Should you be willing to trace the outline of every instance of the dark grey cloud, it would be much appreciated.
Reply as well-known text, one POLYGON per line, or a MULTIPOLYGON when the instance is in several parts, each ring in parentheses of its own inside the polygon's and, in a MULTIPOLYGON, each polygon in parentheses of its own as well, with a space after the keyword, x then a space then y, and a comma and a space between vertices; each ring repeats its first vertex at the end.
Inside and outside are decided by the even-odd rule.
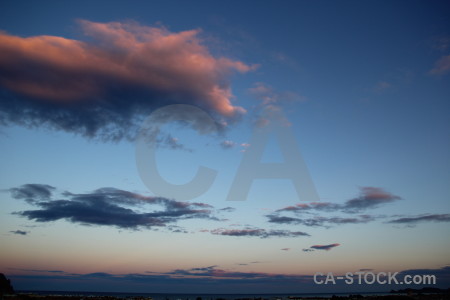
POLYGON ((450 222, 450 214, 424 214, 420 215, 412 216, 398 218, 390 221, 387 223, 400 224, 405 224, 414 225, 418 223, 427 222, 450 222))
POLYGON ((299 214, 304 212, 317 211, 327 212, 340 211, 346 213, 358 213, 368 209, 373 209, 385 204, 393 202, 401 199, 400 197, 385 191, 383 189, 374 187, 361 187, 360 196, 347 201, 343 204, 339 204, 327 202, 316 202, 308 204, 300 203, 294 206, 289 206, 278 210, 275 212, 291 212, 299 214))
POLYGON ((300 231, 278 230, 269 230, 258 228, 236 229, 227 229, 221 228, 219 229, 211 230, 210 233, 217 235, 234 236, 243 237, 241 236, 250 237, 268 238, 273 237, 290 237, 309 236, 309 234, 300 231))
POLYGON ((312 252, 318 250, 323 250, 328 251, 340 245, 339 243, 333 243, 335 244, 321 245, 314 245, 309 248, 305 248, 301 250, 304 252, 312 252))
MULTIPOLYGON (((163 227, 167 225, 172 225, 180 220, 189 219, 205 219, 216 220, 212 206, 204 203, 190 202, 182 202, 160 197, 153 197, 109 187, 98 189, 90 193, 80 194, 65 192, 62 195, 64 199, 57 198, 47 199, 40 194, 25 193, 32 204, 39 209, 14 212, 16 214, 38 222, 50 222, 63 219, 70 222, 88 225, 102 225, 133 229, 141 228, 163 227), (148 211, 149 206, 160 206, 159 210, 148 211), (141 209, 148 210, 142 213, 141 209)), ((22 191, 28 191, 30 185, 24 185, 18 188, 10 189, 12 197, 19 199, 24 199, 22 191)), ((167 227, 173 232, 184 232, 183 228, 173 227, 167 227)))
POLYGON ((219 145, 224 149, 229 149, 234 148, 237 144, 238 143, 229 140, 226 140, 222 141, 219 145))
POLYGON ((435 275, 437 278, 437 282, 448 281, 450 281, 450 266, 446 266, 436 269, 425 269, 427 268, 421 269, 410 269, 399 272, 399 274, 403 276, 408 275, 414 276, 415 275, 435 275))
POLYGON ((174 137, 170 134, 159 134, 163 136, 161 136, 157 137, 155 143, 158 147, 163 148, 165 148, 175 150, 183 150, 189 152, 193 152, 193 150, 189 148, 186 147, 186 146, 179 142, 178 138, 174 137))
POLYGON ((0 126, 17 125, 31 128, 42 127, 63 131, 101 140, 116 141, 124 139, 134 139, 141 120, 157 108, 172 104, 187 104, 197 106, 223 119, 230 120, 244 113, 244 109, 231 103, 232 94, 230 84, 230 76, 236 72, 246 73, 254 67, 223 57, 214 57, 199 37, 200 29, 173 33, 164 28, 141 26, 136 23, 98 23, 80 20, 79 24, 87 38, 83 41, 46 35, 23 38, 0 32, 0 126))
POLYGON ((52 186, 44 184, 26 184, 19 187, 9 189, 9 191, 15 199, 23 199, 27 201, 27 202, 31 202, 43 200, 48 200, 50 199, 55 188, 52 186))
POLYGON ((27 231, 17 230, 13 231, 11 231, 9 232, 17 235, 27 235, 28 233, 27 231))

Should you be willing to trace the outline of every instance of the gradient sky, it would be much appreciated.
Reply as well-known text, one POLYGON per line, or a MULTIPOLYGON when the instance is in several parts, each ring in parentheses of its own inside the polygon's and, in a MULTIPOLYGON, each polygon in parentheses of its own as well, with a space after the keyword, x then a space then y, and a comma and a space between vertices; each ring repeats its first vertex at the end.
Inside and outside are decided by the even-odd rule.
MULTIPOLYGON (((316 272, 341 274, 366 269, 407 274, 437 274, 439 287, 450 287, 450 183, 450 22, 448 1, 190 1, 0 1, 0 206, 0 272, 11 278, 15 289, 208 293, 277 293, 388 290, 404 286, 317 286, 311 278, 316 272), (250 152, 252 132, 264 129, 277 111, 284 111, 283 128, 293 133, 320 201, 301 201, 289 179, 255 179, 245 201, 225 201, 242 159, 250 152), (175 185, 191 181, 199 165, 217 170, 215 181, 207 192, 192 200, 175 199, 149 190, 137 172, 135 139, 140 125, 154 110, 173 104, 193 105, 210 114, 221 130, 215 135, 202 121, 197 124, 161 123, 156 159, 160 175, 175 185)), ((264 151, 262 162, 284 162, 276 138, 272 138, 264 151)))

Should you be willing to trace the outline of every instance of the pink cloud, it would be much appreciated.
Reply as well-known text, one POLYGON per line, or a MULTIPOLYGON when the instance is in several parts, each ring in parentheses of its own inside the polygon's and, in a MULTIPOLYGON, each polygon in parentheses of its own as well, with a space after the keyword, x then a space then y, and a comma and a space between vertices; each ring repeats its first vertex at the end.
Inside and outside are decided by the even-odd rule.
MULTIPOLYGON (((84 34, 91 39, 84 41, 54 36, 19 37, 0 32, 0 87, 24 99, 19 105, 29 106, 23 108, 44 109, 35 105, 43 103, 54 108, 67 110, 69 106, 88 105, 90 111, 95 110, 105 116, 117 119, 116 114, 133 114, 147 110, 142 108, 154 108, 169 104, 180 103, 196 105, 225 118, 232 118, 246 111, 232 103, 233 96, 228 78, 235 72, 244 73, 256 68, 242 62, 224 57, 214 57, 200 38, 201 31, 197 29, 173 33, 164 28, 143 26, 135 23, 96 23, 80 19, 79 23, 84 34), (126 106, 129 111, 124 111, 122 106, 126 106)), ((36 113, 29 115, 35 118, 49 119, 36 113)), ((7 108, 12 103, 7 103, 1 109, 11 114, 7 108)), ((30 120, 30 123, 38 123, 43 120, 30 120)), ((60 124, 51 124, 60 128, 60 124)), ((17 100, 13 105, 18 106, 17 100)))

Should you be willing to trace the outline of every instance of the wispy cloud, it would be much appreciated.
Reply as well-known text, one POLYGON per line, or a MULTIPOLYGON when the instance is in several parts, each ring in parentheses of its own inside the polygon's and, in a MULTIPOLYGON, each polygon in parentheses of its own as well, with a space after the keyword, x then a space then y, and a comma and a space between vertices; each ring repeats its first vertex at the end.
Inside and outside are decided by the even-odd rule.
MULTIPOLYGON (((67 284, 73 282, 80 286, 80 284, 92 284, 96 287, 103 283, 106 287, 117 286, 124 282, 128 285, 131 283, 136 287, 145 287, 160 292, 169 288, 181 288, 176 292, 182 292, 183 288, 187 286, 199 292, 207 290, 212 293, 219 291, 224 292, 232 287, 241 291, 251 291, 257 293, 262 291, 269 293, 274 291, 278 292, 293 291, 298 290, 299 286, 305 289, 309 289, 314 286, 313 275, 309 274, 291 274, 256 272, 242 272, 224 269, 216 265, 170 270, 166 272, 160 272, 148 271, 144 273, 134 273, 116 274, 99 271, 90 273, 72 273, 61 271, 45 274, 45 270, 30 271, 31 274, 14 274, 14 272, 8 276, 15 282, 32 282, 38 280, 41 285, 47 283, 63 280, 67 284), (255 286, 259 290, 252 290, 255 286)), ((411 269, 399 271, 399 275, 435 275, 439 283, 445 286, 450 283, 450 266, 433 269, 411 269)), ((304 252, 319 251, 315 249, 305 248, 304 252)), ((314 245, 317 246, 330 246, 328 245, 314 245)))
POLYGON ((237 144, 236 142, 229 140, 225 140, 221 142, 220 145, 223 149, 229 149, 234 148, 237 144))
POLYGON ((309 236, 309 234, 300 231, 278 230, 268 230, 259 228, 239 229, 229 229, 219 228, 221 229, 216 229, 209 231, 213 234, 218 235, 232 236, 241 237, 257 237, 261 238, 280 237, 290 237, 309 236))
POLYGON ((358 197, 348 200, 344 204, 325 202, 301 203, 292 206, 288 206, 277 210, 270 214, 266 215, 268 222, 279 224, 299 224, 312 227, 316 226, 329 227, 337 225, 350 224, 367 223, 375 220, 380 217, 366 214, 354 215, 357 213, 377 208, 385 204, 394 202, 401 199, 400 197, 385 191, 383 189, 374 187, 362 187, 358 197), (317 213, 333 213, 338 212, 352 215, 343 217, 339 216, 327 216, 317 215, 317 213), (294 214, 294 216, 285 216, 286 213, 294 214))
POLYGON ((328 251, 338 246, 340 246, 340 244, 338 243, 333 243, 335 244, 321 245, 314 245, 310 247, 311 249, 320 250, 324 250, 328 251))
MULTIPOLYGON (((25 198, 39 209, 22 211, 13 213, 38 222, 50 222, 62 219, 74 223, 79 223, 85 225, 102 225, 133 229, 143 228, 164 227, 185 219, 201 219, 218 220, 214 215, 214 208, 209 204, 194 202, 182 202, 160 197, 152 197, 114 188, 101 188, 89 193, 81 194, 76 194, 69 192, 65 192, 61 195, 66 199, 53 198, 52 194, 40 193, 35 193, 37 185, 25 185, 16 188, 10 189, 12 197, 17 199, 25 198), (155 205, 163 208, 149 212, 141 212, 136 209, 155 205), (43 194, 47 197, 42 198, 43 194)), ((179 228, 168 228, 176 232, 184 232, 179 228)), ((39 185, 41 187, 45 186, 53 191, 53 186, 39 185)))
POLYGON ((446 52, 450 47, 450 36, 447 36, 443 35, 445 36, 434 37, 431 42, 432 42, 432 48, 434 48, 434 49, 442 52, 446 52))
POLYGON ((254 68, 242 62, 224 57, 214 57, 202 40, 200 30, 192 30, 173 33, 163 27, 154 27, 142 26, 136 23, 98 23, 80 19, 79 24, 88 39, 78 40, 46 35, 25 38, 0 32, 0 88, 2 95, 0 102, 0 124, 5 125, 11 124, 32 127, 43 126, 78 134, 90 138, 109 140, 134 139, 135 130, 141 119, 155 109, 170 104, 179 103, 197 105, 210 112, 227 119, 236 117, 246 111, 242 108, 233 105, 230 100, 233 96, 230 88, 229 77, 234 72, 246 73, 254 68))
POLYGON ((442 56, 435 64, 433 68, 429 72, 429 74, 434 75, 444 75, 450 72, 450 55, 446 55, 448 56, 442 56))
POLYGON ((254 125, 258 127, 263 127, 268 125, 271 120, 277 120, 282 124, 286 126, 290 126, 290 122, 284 117, 280 117, 281 106, 287 103, 297 102, 301 101, 305 101, 305 97, 293 92, 279 92, 274 90, 273 87, 261 82, 256 82, 253 87, 248 89, 249 94, 259 101, 254 110, 254 125))
MULTIPOLYGON (((299 286, 297 284, 307 284, 312 281, 312 275, 270 273, 260 272, 246 272, 232 271, 220 268, 217 266, 210 266, 206 267, 202 267, 183 269, 178 269, 166 272, 158 272, 148 271, 144 273, 136 273, 116 274, 104 272, 96 272, 81 274, 74 273, 50 274, 10 274, 9 277, 16 282, 19 281, 23 282, 29 280, 39 280, 39 282, 54 282, 60 280, 64 280, 67 285, 74 281, 79 285, 87 282, 94 283, 96 287, 101 283, 110 286, 120 284, 124 282, 128 284, 133 283, 134 286, 144 285, 147 289, 149 287, 160 292, 161 287, 165 289, 170 288, 175 289, 179 286, 183 287, 198 288, 198 292, 205 291, 224 291, 224 287, 228 287, 232 286, 247 289, 256 285, 260 291, 261 287, 270 286, 270 290, 273 290, 273 284, 278 288, 299 286)), ((269 292, 268 288, 265 292, 269 292)))
POLYGON ((272 215, 267 215, 268 219, 268 222, 272 223, 281 224, 299 224, 304 225, 310 227, 331 227, 336 225, 353 224, 367 223, 375 220, 376 218, 375 216, 365 215, 360 215, 356 217, 332 217, 316 216, 309 218, 297 218, 272 215))
POLYGON ((14 268, 7 268, 11 270, 16 270, 28 272, 45 273, 58 273, 62 274, 66 272, 59 270, 50 270, 36 269, 32 269, 14 268))
POLYGON ((193 150, 180 143, 178 138, 174 137, 170 134, 166 134, 159 138, 156 138, 155 143, 158 147, 162 148, 166 148, 174 150, 183 150, 189 152, 193 152, 193 150))

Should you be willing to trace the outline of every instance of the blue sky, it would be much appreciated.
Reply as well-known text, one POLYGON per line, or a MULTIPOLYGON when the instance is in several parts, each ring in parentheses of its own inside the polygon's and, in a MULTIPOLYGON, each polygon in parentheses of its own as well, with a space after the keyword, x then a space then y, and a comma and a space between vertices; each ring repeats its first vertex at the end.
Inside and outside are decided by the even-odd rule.
MULTIPOLYGON (((0 271, 12 279, 16 289, 175 292, 294 292, 388 290, 399 286, 317 286, 310 277, 316 272, 342 273, 368 269, 378 272, 398 271, 422 274, 438 274, 438 286, 448 287, 450 194, 449 84, 450 62, 449 4, 443 1, 339 1, 228 2, 210 1, 107 1, 85 2, 45 1, 38 3, 3 1, 0 5, 0 127, 1 242, 0 271), (255 179, 245 201, 225 201, 242 160, 252 152, 251 138, 278 110, 284 112, 283 130, 292 132, 321 203, 300 200, 290 180, 280 179, 255 179), (193 200, 175 199, 149 190, 139 175, 136 163, 136 134, 142 121, 157 109, 175 104, 190 104, 208 113, 218 123, 220 134, 212 133, 202 122, 192 125, 162 122, 156 155, 159 174, 173 184, 189 183, 201 165, 218 171, 211 188, 193 200)), ((262 163, 284 162, 277 140, 272 137, 264 151, 262 163)))

